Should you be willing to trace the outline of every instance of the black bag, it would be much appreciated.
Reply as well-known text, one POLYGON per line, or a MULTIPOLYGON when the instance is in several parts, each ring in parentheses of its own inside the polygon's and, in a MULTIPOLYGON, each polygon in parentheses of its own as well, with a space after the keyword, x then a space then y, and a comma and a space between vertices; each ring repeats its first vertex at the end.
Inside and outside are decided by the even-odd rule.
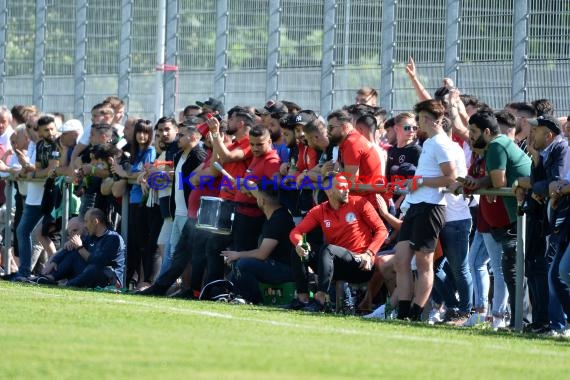
POLYGON ((200 293, 199 300, 204 300, 226 302, 231 302, 235 298, 234 289, 235 289, 234 285, 231 281, 225 280, 215 280, 205 285, 200 293))

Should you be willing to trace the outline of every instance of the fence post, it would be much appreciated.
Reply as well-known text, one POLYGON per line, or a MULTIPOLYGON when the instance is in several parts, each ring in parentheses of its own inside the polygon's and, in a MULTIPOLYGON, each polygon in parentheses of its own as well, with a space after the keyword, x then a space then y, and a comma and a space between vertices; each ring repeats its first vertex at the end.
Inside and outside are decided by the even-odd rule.
POLYGON ((396 0, 383 0, 382 17, 382 40, 381 63, 380 100, 380 105, 390 114, 393 110, 394 66, 395 48, 396 0))
POLYGON ((177 116, 178 74, 178 69, 176 66, 177 61, 178 19, 178 0, 170 0, 167 2, 166 17, 166 41, 165 54, 164 79, 164 93, 163 116, 173 117, 177 120, 177 116))
POLYGON ((127 277, 127 269, 126 271, 128 256, 128 233, 129 213, 129 209, 130 195, 128 189, 126 189, 122 197, 121 210, 121 235, 127 248, 125 251, 125 260, 124 262, 125 268, 123 276, 123 286, 128 288, 127 277))
POLYGON ((527 93, 526 85, 527 63, 527 41, 528 19, 529 15, 528 10, 528 1, 516 1, 512 3, 514 8, 513 19, 513 56, 511 97, 513 101, 526 101, 527 93))
POLYGON ((228 0, 217 0, 216 23, 215 59, 214 72, 214 97, 225 103, 226 91, 226 84, 228 65, 228 39, 229 27, 228 23, 229 17, 228 0))
POLYGON ((129 111, 129 103, 130 97, 129 93, 130 89, 131 60, 132 50, 132 31, 134 0, 122 0, 121 9, 121 20, 120 41, 119 62, 118 97, 124 101, 125 105, 125 110, 129 111))
POLYGON ((0 77, 3 78, 0 82, 0 104, 5 104, 5 89, 6 67, 6 53, 7 37, 8 17, 7 0, 0 0, 0 77))
POLYGON ((69 218, 69 209, 70 199, 71 187, 70 183, 66 180, 64 180, 63 184, 62 215, 62 219, 61 238, 61 242, 67 241, 67 229, 69 218))
POLYGON ((523 308, 524 290, 525 266, 525 251, 526 229, 526 215, 521 215, 517 216, 517 235, 516 258, 515 268, 516 272, 516 290, 515 301, 516 315, 514 315, 515 323, 515 331, 522 332, 523 328, 523 316, 524 312, 523 308))
POLYGON ((45 81, 45 69, 44 71, 45 56, 46 36, 47 22, 46 18, 47 12, 46 0, 36 0, 36 13, 34 57, 33 78, 33 104, 36 105, 39 110, 43 110, 44 87, 45 81))
POLYGON ((75 24, 75 46, 74 69, 74 117, 85 123, 84 117, 85 107, 86 70, 87 22, 87 9, 88 5, 86 0, 76 0, 75 7, 75 15, 76 19, 75 24))
POLYGON ((335 37, 336 25, 335 21, 336 13, 336 4, 335 0, 325 0, 324 5, 324 20, 323 27, 324 31, 323 40, 323 46, 321 70, 321 89, 320 112, 322 115, 326 115, 331 112, 333 107, 335 63, 334 61, 335 43, 335 37))
POLYGON ((267 64, 266 71, 266 99, 277 99, 279 94, 278 89, 279 70, 280 30, 281 2, 280 0, 269 1, 268 11, 269 15, 268 28, 267 64))
POLYGON ((457 87, 457 74, 459 67, 459 50, 460 40, 459 35, 460 13, 460 0, 447 0, 446 26, 445 52, 444 77, 452 79, 457 87))

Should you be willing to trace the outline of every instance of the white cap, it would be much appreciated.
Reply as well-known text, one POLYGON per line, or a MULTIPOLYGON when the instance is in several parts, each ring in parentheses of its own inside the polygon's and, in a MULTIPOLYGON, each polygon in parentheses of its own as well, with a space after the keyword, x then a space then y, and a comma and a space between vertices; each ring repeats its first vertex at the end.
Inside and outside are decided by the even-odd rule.
POLYGON ((70 119, 72 120, 68 120, 61 126, 60 131, 61 133, 70 132, 78 132, 80 135, 83 131, 83 127, 80 121, 76 119, 70 119))

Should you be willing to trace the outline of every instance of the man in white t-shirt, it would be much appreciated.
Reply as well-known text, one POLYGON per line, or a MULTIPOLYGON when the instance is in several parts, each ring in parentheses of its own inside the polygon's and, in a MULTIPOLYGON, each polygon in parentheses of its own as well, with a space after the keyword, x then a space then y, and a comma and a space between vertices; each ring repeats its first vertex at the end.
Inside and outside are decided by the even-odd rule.
POLYGON ((407 198, 410 207, 405 216, 400 230, 396 247, 396 266, 397 278, 398 318, 403 319, 419 320, 425 305, 429 299, 433 284, 433 257, 439 235, 445 221, 445 198, 439 188, 446 187, 454 182, 456 177, 455 161, 453 157, 452 141, 443 130, 442 125, 445 109, 442 103, 437 100, 430 99, 416 104, 414 110, 419 128, 428 134, 428 138, 424 143, 416 171, 416 177, 406 181, 406 186, 410 193, 407 198), (414 284, 412 280, 411 261, 415 254, 418 276, 414 284))

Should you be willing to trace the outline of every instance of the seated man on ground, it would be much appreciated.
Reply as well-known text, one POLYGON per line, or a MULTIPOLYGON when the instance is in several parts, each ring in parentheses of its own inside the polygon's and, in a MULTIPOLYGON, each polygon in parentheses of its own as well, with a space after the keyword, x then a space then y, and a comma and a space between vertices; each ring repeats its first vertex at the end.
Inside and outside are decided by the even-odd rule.
POLYGON ((293 218, 288 209, 279 203, 277 184, 275 182, 275 189, 271 183, 252 191, 257 200, 257 204, 264 213, 267 219, 264 223, 262 229, 260 243, 257 249, 246 251, 221 251, 228 264, 233 264, 233 270, 229 277, 236 285, 238 293, 248 302, 257 303, 262 302, 262 294, 259 287, 259 282, 274 284, 289 282, 293 281, 293 275, 290 258, 292 246, 288 238, 290 232, 294 226, 293 218))
POLYGON ((100 209, 93 208, 87 211, 84 221, 88 236, 80 236, 81 227, 77 226, 78 221, 74 217, 70 222, 70 234, 69 241, 64 245, 64 249, 54 256, 48 273, 38 279, 38 283, 53 283, 64 279, 68 279, 66 286, 79 287, 104 287, 112 285, 120 289, 123 285, 123 277, 126 246, 122 238, 118 233, 109 229, 106 216, 100 209))
POLYGON ((333 178, 329 175, 322 183, 329 200, 312 208, 300 224, 291 231, 290 240, 294 245, 299 258, 298 262, 294 261, 293 265, 302 265, 300 259, 308 253, 302 245, 302 234, 306 234, 318 226, 322 228, 327 244, 318 253, 318 284, 314 302, 308 304, 303 310, 308 311, 324 311, 326 297, 333 279, 360 283, 369 281, 373 275, 375 257, 387 236, 387 230, 372 204, 362 197, 349 195, 348 183, 345 177, 338 175, 333 178))

